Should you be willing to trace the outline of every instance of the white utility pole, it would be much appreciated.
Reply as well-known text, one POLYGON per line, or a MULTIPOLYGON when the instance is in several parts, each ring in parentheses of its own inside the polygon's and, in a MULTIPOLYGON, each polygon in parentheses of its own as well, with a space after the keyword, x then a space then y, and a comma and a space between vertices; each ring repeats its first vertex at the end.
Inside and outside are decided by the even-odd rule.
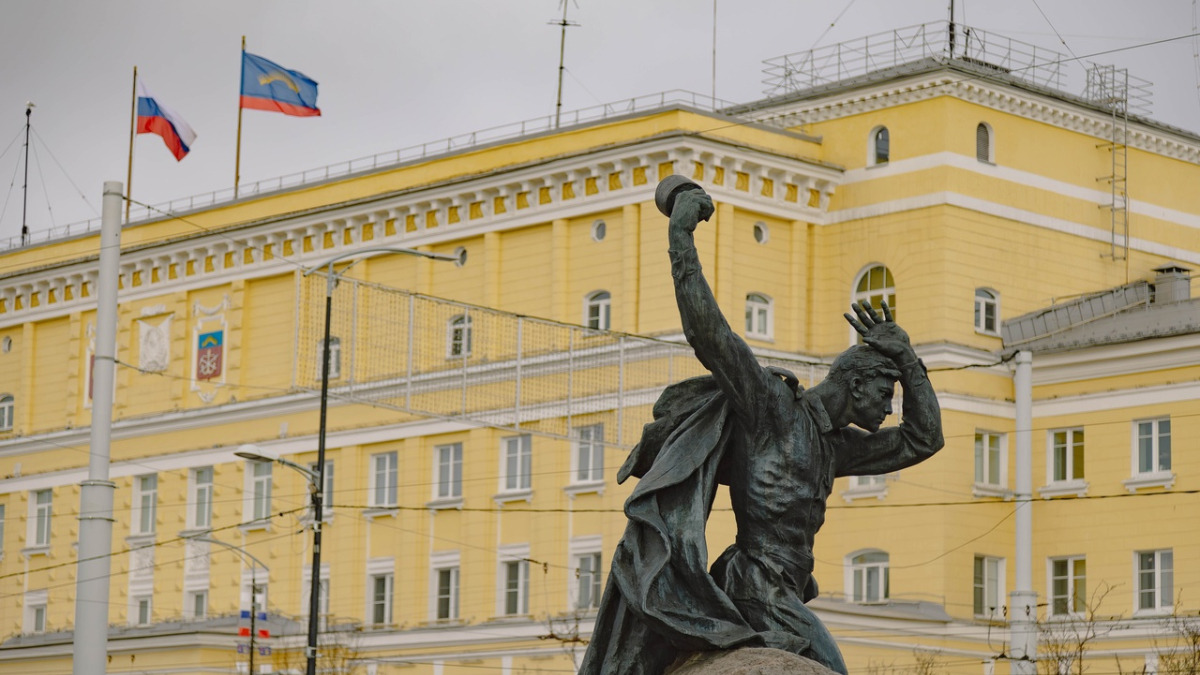
POLYGON ((1036 602, 1037 596, 1032 584, 1032 356, 1030 351, 1020 351, 1015 355, 1014 394, 1016 412, 1015 427, 1015 549, 1014 553, 1015 573, 1015 588, 1010 594, 1009 610, 1011 671, 1012 675, 1035 675, 1037 650, 1036 602))
POLYGON ((108 180, 104 185, 99 253, 99 273, 97 283, 97 327, 92 380, 92 412, 88 477, 81 485, 78 561, 77 565, 73 659, 73 675, 98 675, 106 672, 114 492, 116 485, 109 480, 110 446, 114 384, 121 223, 122 183, 108 180))

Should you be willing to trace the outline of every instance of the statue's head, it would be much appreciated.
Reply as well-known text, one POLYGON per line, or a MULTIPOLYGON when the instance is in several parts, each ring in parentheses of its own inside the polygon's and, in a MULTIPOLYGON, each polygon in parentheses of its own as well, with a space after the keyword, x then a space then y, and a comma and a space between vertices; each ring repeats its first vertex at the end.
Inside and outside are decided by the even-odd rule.
POLYGON ((868 345, 854 345, 836 358, 830 368, 826 381, 846 393, 848 405, 848 420, 871 433, 877 431, 887 416, 893 412, 891 402, 894 396, 895 382, 900 378, 900 372, 893 361, 868 345))

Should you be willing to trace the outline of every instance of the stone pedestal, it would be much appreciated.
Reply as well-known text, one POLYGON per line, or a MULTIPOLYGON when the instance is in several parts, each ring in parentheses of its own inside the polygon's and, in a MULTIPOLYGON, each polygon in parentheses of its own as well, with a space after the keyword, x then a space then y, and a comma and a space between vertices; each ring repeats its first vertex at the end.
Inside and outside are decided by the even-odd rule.
POLYGON ((727 651, 698 652, 668 669, 665 675, 839 675, 815 661, 781 650, 765 648, 745 648, 727 651))

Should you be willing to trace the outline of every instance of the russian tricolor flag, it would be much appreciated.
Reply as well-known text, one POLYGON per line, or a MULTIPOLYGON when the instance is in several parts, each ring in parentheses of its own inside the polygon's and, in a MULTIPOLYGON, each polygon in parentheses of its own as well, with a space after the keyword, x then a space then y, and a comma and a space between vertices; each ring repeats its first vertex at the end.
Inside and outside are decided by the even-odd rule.
POLYGON ((150 94, 143 80, 138 79, 137 115, 137 133, 150 133, 160 135, 168 148, 178 161, 188 154, 197 134, 182 118, 164 105, 150 94))

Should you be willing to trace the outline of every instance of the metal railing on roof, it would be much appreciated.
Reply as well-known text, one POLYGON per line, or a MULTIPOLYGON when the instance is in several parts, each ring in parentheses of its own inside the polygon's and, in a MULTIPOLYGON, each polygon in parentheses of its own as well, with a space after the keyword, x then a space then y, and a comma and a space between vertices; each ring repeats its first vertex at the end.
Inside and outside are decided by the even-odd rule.
MULTIPOLYGON (((715 112, 732 107, 734 103, 702 94, 676 89, 653 94, 639 96, 562 113, 560 124, 556 127, 554 114, 488 128, 396 150, 239 185, 238 190, 239 199, 261 195, 335 178, 444 155, 498 141, 514 139, 629 114, 676 106, 684 106, 715 112)), ((234 188, 228 188, 171 200, 146 207, 134 204, 131 209, 129 223, 157 218, 164 213, 179 213, 234 201, 234 188)), ((24 240, 19 235, 0 240, 1 251, 96 231, 100 228, 100 217, 37 231, 24 240)))
POLYGON ((1064 54, 959 24, 940 21, 892 30, 836 44, 764 60, 766 95, 773 96, 809 90, 859 77, 888 76, 891 69, 932 58, 941 61, 960 60, 1041 86, 1062 90, 1064 79, 1062 66, 1066 59, 1064 54))

